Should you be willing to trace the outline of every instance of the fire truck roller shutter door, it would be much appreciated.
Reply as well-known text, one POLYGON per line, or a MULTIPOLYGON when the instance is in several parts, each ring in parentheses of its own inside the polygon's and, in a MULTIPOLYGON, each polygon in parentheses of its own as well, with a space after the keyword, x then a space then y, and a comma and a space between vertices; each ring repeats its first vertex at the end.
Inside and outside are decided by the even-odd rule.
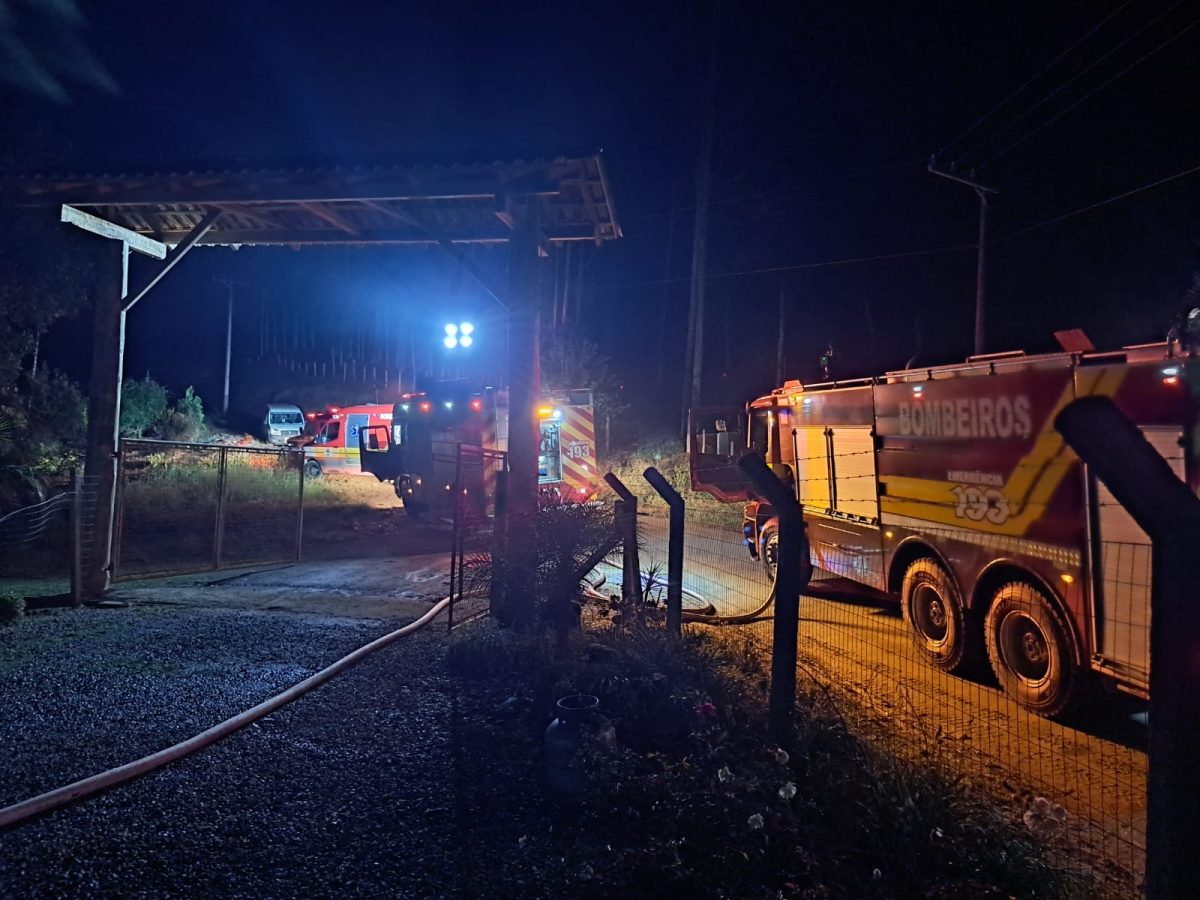
POLYGON ((795 429, 795 470, 800 499, 806 510, 825 512, 831 507, 831 496, 829 480, 828 440, 823 426, 803 426, 795 429))

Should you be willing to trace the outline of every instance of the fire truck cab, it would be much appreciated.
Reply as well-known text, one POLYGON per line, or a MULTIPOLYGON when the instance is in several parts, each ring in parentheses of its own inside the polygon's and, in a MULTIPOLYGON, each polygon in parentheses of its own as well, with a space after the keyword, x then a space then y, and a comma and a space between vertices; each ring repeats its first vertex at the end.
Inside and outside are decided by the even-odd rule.
POLYGON ((379 404, 364 404, 355 406, 330 407, 326 413, 310 414, 314 434, 304 440, 305 476, 311 480, 326 474, 363 474, 360 464, 360 450, 359 433, 373 426, 388 427, 394 415, 390 406, 379 404))
MULTIPOLYGON (((462 445, 503 452, 508 448, 509 419, 506 393, 488 388, 480 392, 452 383, 433 386, 429 391, 406 395, 393 408, 391 428, 372 425, 360 434, 362 470, 392 484, 396 494, 409 512, 420 515, 436 505, 450 490, 458 477, 458 447, 462 445)), ((596 489, 594 421, 591 390, 572 390, 547 392, 537 410, 541 443, 538 460, 540 489, 546 499, 580 501, 591 499, 596 489)))
POLYGON ((745 501, 743 532, 749 552, 773 575, 778 547, 776 517, 768 504, 756 497, 734 463, 745 452, 758 452, 795 492, 806 517, 812 566, 897 597, 918 651, 929 663, 951 673, 986 655, 1003 689, 1029 710, 1052 717, 1066 709, 1085 674, 1136 696, 1149 697, 1150 539, 1074 454, 1053 427, 1056 414, 1077 396, 1106 395, 1134 422, 1180 478, 1197 491, 1197 405, 1187 386, 1200 376, 1200 360, 1173 355, 1171 346, 1159 343, 1116 351, 1025 356, 1022 352, 973 357, 964 364, 891 372, 879 378, 811 385, 791 381, 750 403, 743 414, 699 409, 691 413, 688 446, 693 488, 727 501, 745 501))

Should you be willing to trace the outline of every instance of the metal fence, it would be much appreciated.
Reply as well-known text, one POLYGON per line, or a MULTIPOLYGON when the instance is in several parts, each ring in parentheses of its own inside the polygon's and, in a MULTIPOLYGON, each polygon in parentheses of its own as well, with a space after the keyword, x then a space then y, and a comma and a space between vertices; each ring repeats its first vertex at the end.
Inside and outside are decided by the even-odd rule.
POLYGON ((300 559, 303 518, 303 452, 293 450, 141 440, 123 440, 120 445, 113 559, 114 580, 300 559))
MULTIPOLYGON (((917 764, 940 766, 988 795, 1005 816, 1049 845, 1065 868, 1091 879, 1097 895, 1129 896, 1142 890, 1146 842, 1147 728, 1144 706, 1100 689, 1096 682, 1080 675, 1078 710, 1054 722, 1023 709, 991 673, 980 628, 971 629, 975 645, 965 670, 952 674, 936 668, 902 616, 899 604, 818 568, 800 605, 798 680, 824 701, 836 704, 838 713, 861 737, 917 764)), ((740 529, 732 523, 715 524, 713 515, 689 515, 685 530, 683 587, 727 617, 763 611, 757 621, 722 631, 758 642, 766 656, 771 650, 770 577, 762 562, 752 559, 740 529)), ((1130 613, 1138 609, 1149 578, 1149 556, 1142 548, 1106 544, 1108 595, 1130 613)), ((668 540, 666 515, 641 515, 642 571, 666 564, 668 540)), ((1123 641, 1149 642, 1145 616, 1129 615, 1123 641)), ((825 566, 845 571, 853 560, 833 558, 826 547, 825 566)), ((1014 606, 1035 601, 1017 594, 1011 599, 1014 606)))
POLYGON ((471 445, 459 444, 454 464, 450 588, 451 601, 448 612, 448 626, 450 630, 490 612, 490 590, 494 561, 497 557, 497 541, 503 539, 503 534, 497 532, 497 505, 503 505, 503 489, 501 482, 507 469, 507 453, 484 449, 471 445))

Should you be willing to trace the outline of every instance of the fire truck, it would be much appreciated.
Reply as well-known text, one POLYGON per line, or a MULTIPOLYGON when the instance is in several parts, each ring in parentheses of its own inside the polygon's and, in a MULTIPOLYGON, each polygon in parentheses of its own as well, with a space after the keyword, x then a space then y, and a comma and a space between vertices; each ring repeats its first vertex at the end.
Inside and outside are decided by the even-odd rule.
POLYGON ((356 406, 330 407, 326 412, 306 414, 313 434, 301 437, 305 455, 305 477, 311 479, 319 478, 325 474, 363 474, 360 465, 360 432, 369 427, 387 427, 392 420, 393 412, 390 406, 382 404, 365 404, 356 406))
MULTIPOLYGON (((494 451, 507 452, 509 420, 506 392, 489 388, 479 391, 451 383, 436 386, 425 392, 407 394, 393 407, 390 427, 373 424, 360 433, 362 471, 390 484, 408 512, 418 516, 436 506, 447 496, 458 478, 459 445, 494 451)), ((540 436, 538 464, 539 488, 545 500, 582 502, 591 499, 597 488, 594 418, 591 390, 546 391, 536 410, 540 436)), ((490 493, 494 466, 484 474, 483 493, 490 493)))
POLYGON ((748 550, 773 575, 778 549, 777 521, 769 504, 756 497, 733 463, 746 451, 760 452, 774 472, 793 488, 805 514, 813 566, 895 597, 921 657, 942 670, 956 672, 986 656, 1002 688, 1030 711, 1050 717, 1064 712, 1083 680, 1092 676, 1124 692, 1148 698, 1151 548, 1149 538, 1064 442, 1053 426, 1055 415, 1076 397, 1109 396, 1194 492, 1199 487, 1197 406, 1187 387, 1200 360, 1179 357, 1169 343, 1115 351, 1026 355, 1020 352, 972 357, 964 364, 891 372, 879 378, 806 385, 791 380, 738 412, 693 410, 688 445, 693 488, 728 502, 745 500, 743 532, 748 550))

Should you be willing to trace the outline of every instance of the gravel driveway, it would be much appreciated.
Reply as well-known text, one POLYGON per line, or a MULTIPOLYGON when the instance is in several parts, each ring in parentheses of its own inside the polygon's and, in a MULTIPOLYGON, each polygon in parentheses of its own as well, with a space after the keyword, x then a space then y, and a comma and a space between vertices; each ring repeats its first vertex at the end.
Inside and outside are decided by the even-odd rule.
MULTIPOLYGON (((444 630, 436 625, 385 649, 324 687, 212 748, 96 798, 0 836, 0 896, 354 896, 443 897, 459 893, 453 873, 455 782, 449 722, 451 684, 443 672, 444 630)), ((373 638, 396 628, 401 622, 220 609, 145 608, 38 615, 0 633, 0 802, 9 803, 167 746, 266 698, 373 638)))

